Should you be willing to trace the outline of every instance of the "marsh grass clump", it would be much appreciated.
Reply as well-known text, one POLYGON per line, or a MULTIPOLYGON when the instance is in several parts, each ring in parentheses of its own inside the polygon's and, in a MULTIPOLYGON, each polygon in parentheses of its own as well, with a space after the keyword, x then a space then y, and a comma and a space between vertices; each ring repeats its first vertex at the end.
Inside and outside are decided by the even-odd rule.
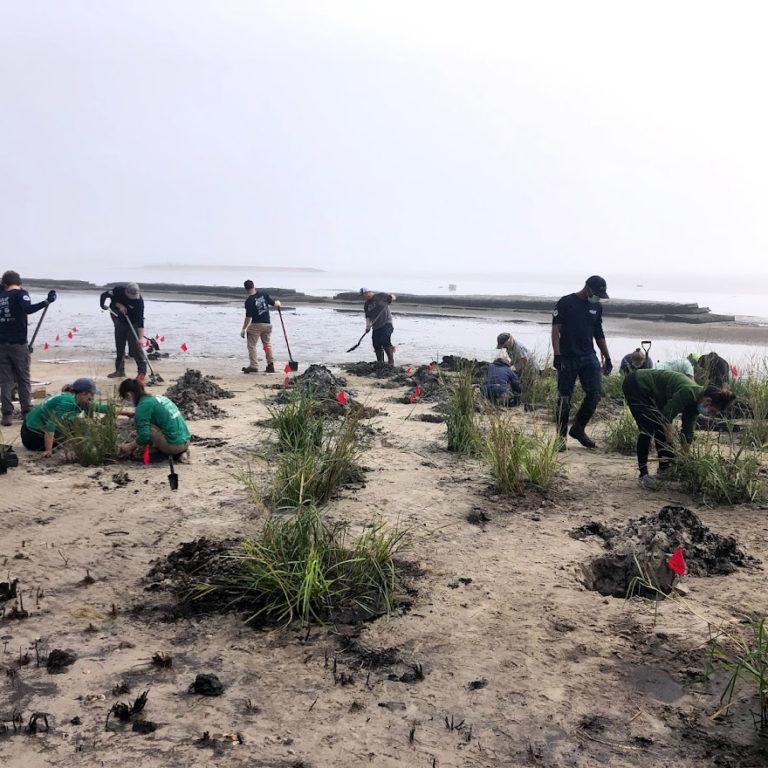
POLYGON ((465 365, 459 368, 455 376, 449 385, 449 397, 447 405, 446 421, 448 450, 454 452, 462 454, 474 454, 478 451, 480 444, 480 436, 476 418, 475 393, 475 385, 473 381, 473 368, 465 365))
POLYGON ((619 373, 612 373, 602 378, 603 388, 603 392, 604 398, 620 401, 624 400, 623 387, 624 375, 619 373))
POLYGON ((729 410, 728 415, 738 419, 743 419, 741 438, 750 447, 762 450, 768 449, 768 372, 761 373, 750 373, 739 377, 733 382, 732 391, 736 396, 736 400, 729 410))
POLYGON ((247 622, 285 625, 297 620, 304 625, 314 622, 362 620, 390 612, 395 605, 400 579, 396 556, 406 545, 406 532, 377 521, 356 538, 351 535, 347 523, 329 523, 314 505, 304 505, 288 518, 270 517, 259 534, 242 542, 240 553, 231 557, 233 568, 227 568, 222 578, 213 578, 198 585, 197 594, 200 598, 216 593, 229 603, 249 612, 247 622))
POLYGON ((636 422, 629 409, 625 406, 618 416, 607 421, 605 428, 604 443, 608 450, 617 452, 626 455, 631 455, 635 453, 639 431, 636 422))
POLYGON ((504 493, 519 495, 523 493, 527 486, 533 486, 541 490, 545 490, 551 487, 561 467, 558 451, 559 443, 556 435, 527 435, 514 426, 510 415, 500 412, 491 412, 489 416, 489 428, 484 441, 483 456, 498 487, 504 493))
POLYGON ((117 458, 119 438, 116 407, 111 403, 105 413, 89 411, 70 421, 62 422, 57 430, 63 437, 62 445, 66 453, 73 461, 85 467, 102 465, 117 458))
POLYGON ((689 492, 702 498, 705 503, 717 504, 758 503, 768 501, 768 486, 766 482, 764 469, 761 464, 761 453, 743 444, 738 444, 733 434, 721 433, 716 440, 709 435, 697 440, 686 450, 677 450, 674 470, 676 478, 681 481, 689 492))
POLYGON ((271 426, 276 430, 278 452, 303 452, 317 448, 322 444, 325 428, 325 418, 318 408, 316 399, 312 389, 301 387, 296 387, 289 393, 287 402, 281 406, 268 408, 271 426))
POLYGON ((279 455, 274 479, 273 502, 276 508, 297 508, 307 504, 321 506, 327 502, 341 486, 355 478, 357 462, 363 452, 362 435, 362 422, 364 418, 358 411, 350 410, 333 429, 327 429, 322 422, 318 433, 312 432, 313 428, 299 440, 299 445, 289 450, 285 450, 279 455), (313 444, 316 434, 321 435, 319 444, 313 444))

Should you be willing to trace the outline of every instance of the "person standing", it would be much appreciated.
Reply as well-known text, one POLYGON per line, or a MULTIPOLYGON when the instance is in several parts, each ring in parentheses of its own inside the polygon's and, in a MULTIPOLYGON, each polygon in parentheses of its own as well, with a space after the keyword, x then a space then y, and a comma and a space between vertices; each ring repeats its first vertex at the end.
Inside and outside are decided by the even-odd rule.
POLYGON ((561 441, 560 451, 564 451, 568 434, 585 447, 592 449, 596 447, 595 442, 586 435, 585 428, 593 415, 602 396, 602 375, 608 375, 613 369, 602 325, 602 306, 599 300, 608 299, 606 279, 596 275, 588 278, 583 288, 578 292, 562 297, 557 303, 553 312, 552 327, 552 343, 557 380, 558 395, 556 418, 561 441), (572 396, 577 379, 581 383, 585 396, 569 432, 568 427, 572 396), (601 353, 601 362, 597 358, 594 348, 595 341, 601 353))
POLYGON ((146 356, 141 346, 144 340, 144 303, 138 284, 130 281, 124 286, 118 285, 102 293, 100 297, 100 306, 102 310, 109 309, 114 328, 116 353, 115 370, 106 377, 111 378, 125 378, 125 349, 127 344, 130 356, 136 361, 139 381, 144 381, 147 370, 146 356), (105 305, 109 300, 109 308, 105 305), (129 326, 133 325, 133 332, 129 326))
POLYGON ((366 320, 366 331, 372 331, 372 343, 378 363, 383 363, 386 352, 388 366, 394 366, 394 348, 392 344, 391 337, 394 330, 390 305, 396 298, 393 294, 385 293, 376 293, 365 288, 360 288, 360 294, 364 299, 364 313, 366 320))
POLYGON ((245 318, 240 334, 242 338, 246 338, 249 357, 249 365, 241 369, 245 373, 258 373, 258 342, 261 341, 266 361, 265 373, 275 373, 274 360, 271 343, 272 326, 268 306, 281 307, 280 301, 274 299, 266 292, 256 289, 252 280, 245 280, 244 285, 247 295, 245 302, 245 318))
POLYGON ((28 341, 28 315, 33 314, 54 302, 57 298, 55 290, 49 291, 46 300, 33 304, 27 291, 23 289, 20 275, 17 271, 7 270, 0 279, 0 398, 3 426, 11 426, 13 422, 13 389, 17 387, 20 407, 24 416, 32 410, 31 393, 30 352, 28 341))

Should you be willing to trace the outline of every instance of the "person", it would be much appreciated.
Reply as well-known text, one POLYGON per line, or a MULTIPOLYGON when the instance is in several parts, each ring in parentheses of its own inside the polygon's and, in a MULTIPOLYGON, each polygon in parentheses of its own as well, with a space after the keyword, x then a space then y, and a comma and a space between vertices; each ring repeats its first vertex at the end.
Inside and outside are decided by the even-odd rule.
POLYGON ((675 358, 670 360, 659 363, 656 367, 656 369, 676 372, 681 373, 687 376, 691 379, 694 379, 694 368, 689 358, 675 358))
POLYGON ((247 346, 249 357, 249 366, 241 368, 244 373, 258 373, 258 359, 257 346, 260 339, 266 360, 265 373, 275 373, 274 360, 271 343, 272 326, 268 306, 281 307, 280 301, 273 299, 268 293, 256 289, 252 280, 245 280, 244 285, 247 295, 245 302, 245 317, 240 335, 247 340, 247 346))
POLYGON ((634 370, 647 369, 654 369, 654 363, 651 357, 643 349, 638 347, 632 352, 623 357, 620 366, 620 373, 627 374, 634 370))
POLYGON ((481 387, 482 394, 495 404, 504 405, 517 405, 519 401, 519 396, 522 390, 520 381, 512 365, 506 350, 498 350, 497 356, 487 369, 485 379, 481 387))
POLYGON ((138 380, 144 381, 147 371, 147 359, 141 346, 144 342, 144 301, 137 283, 130 282, 125 285, 117 285, 102 293, 100 297, 100 306, 102 310, 109 309, 114 328, 114 332, 116 352, 115 371, 109 374, 107 378, 125 378, 125 350, 127 344, 130 355, 137 364, 138 380), (135 333, 131 331, 129 324, 133 326, 135 333), (109 307, 105 306, 109 300, 109 307))
POLYGON ((557 372, 557 386, 558 394, 556 418, 561 441, 559 450, 564 451, 568 434, 587 448, 594 449, 597 444, 585 433, 585 428, 593 415, 602 396, 602 386, 601 373, 607 375, 613 370, 602 324, 602 306, 599 300, 608 298, 606 281, 602 277, 595 275, 588 278, 583 288, 578 292, 562 297, 557 303, 553 312, 552 329, 553 364, 557 372), (577 378, 581 382, 585 397, 568 432, 571 399, 577 378), (593 339, 602 354, 600 363, 594 350, 593 339))
POLYGON ((522 374, 527 366, 537 367, 528 349, 520 343, 509 333, 504 332, 497 336, 496 352, 504 349, 512 366, 518 374, 522 374))
POLYGON ((49 291, 45 300, 33 304, 27 291, 23 289, 20 275, 17 271, 7 270, 0 280, 0 405, 2 426, 11 426, 13 422, 13 392, 16 388, 23 417, 32 409, 30 360, 31 355, 28 343, 28 315, 36 313, 56 301, 57 296, 54 290, 49 291))
POLYGON ((164 396, 155 396, 147 394, 143 383, 136 379, 126 379, 120 384, 118 392, 121 398, 129 401, 135 406, 134 421, 137 431, 135 439, 120 445, 120 454, 127 455, 148 445, 164 454, 176 457, 188 451, 191 434, 183 417, 175 403, 164 396))
POLYGON ((623 380, 623 391, 626 402, 637 424, 639 431, 636 448, 639 471, 639 481, 643 488, 651 490, 658 487, 658 479, 650 476, 648 472, 648 457, 651 439, 654 440, 659 461, 659 476, 663 477, 668 470, 673 458, 671 424, 678 415, 682 418, 682 449, 687 450, 693 440, 695 424, 698 416, 714 417, 730 405, 735 398, 733 394, 718 387, 698 385, 685 374, 675 371, 654 369, 633 371, 623 380))
POLYGON ((394 366, 394 349, 391 339, 394 328, 390 306, 396 299, 395 295, 387 293, 376 293, 366 288, 360 288, 360 294, 364 300, 364 313, 366 320, 366 332, 372 331, 372 343, 377 361, 383 364, 386 353, 388 365, 394 366))
POLYGON ((22 425, 20 435, 23 445, 30 451, 43 451, 45 457, 50 457, 57 442, 61 437, 62 427, 76 418, 83 412, 90 410, 105 414, 111 406, 107 403, 94 403, 94 396, 100 393, 92 378, 78 378, 72 384, 64 386, 61 392, 50 396, 34 407, 27 415, 22 425))
POLYGON ((710 385, 722 388, 727 386, 730 380, 730 364, 715 352, 709 353, 697 356, 694 363, 694 376, 699 383, 705 385, 710 385))

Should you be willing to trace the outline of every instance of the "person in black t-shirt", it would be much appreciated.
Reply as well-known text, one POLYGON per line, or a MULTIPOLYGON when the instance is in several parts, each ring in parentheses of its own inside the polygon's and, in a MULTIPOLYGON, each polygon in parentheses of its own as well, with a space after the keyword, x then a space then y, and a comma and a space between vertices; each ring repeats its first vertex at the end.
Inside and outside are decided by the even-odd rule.
POLYGON ((28 328, 28 316, 44 308, 56 300, 56 292, 50 290, 46 300, 33 304, 29 295, 21 286, 21 278, 17 272, 9 270, 4 273, 0 282, 0 398, 3 426, 11 426, 13 422, 13 389, 18 388, 18 396, 22 414, 26 414, 32 409, 31 394, 30 351, 27 338, 28 328))
POLYGON ((118 285, 102 293, 100 297, 100 306, 102 310, 108 309, 105 302, 109 301, 110 314, 114 327, 116 354, 115 371, 107 375, 108 378, 125 378, 125 366, 124 362, 126 345, 137 366, 139 381, 144 381, 147 370, 146 356, 141 346, 144 342, 144 302, 138 285, 133 281, 124 286, 118 285), (129 323, 133 326, 135 337, 129 326, 129 323))
POLYGON ((595 448, 597 444, 586 435, 585 428, 594 413, 602 395, 602 375, 608 375, 613 369, 602 325, 602 307, 599 300, 608 298, 606 281, 601 276, 591 276, 581 291, 562 297, 557 303, 553 312, 552 329, 552 344, 554 356, 554 366, 558 374, 557 424, 561 440, 560 451, 564 450, 568 434, 587 448, 595 448), (586 395, 569 431, 570 402, 577 378, 586 395), (594 341, 599 347, 602 359, 599 363, 594 349, 594 341))
POLYGON ((390 305, 397 298, 392 294, 372 291, 361 287, 360 294, 364 301, 364 313, 366 320, 366 332, 372 331, 372 343, 378 363, 383 363, 385 353, 388 365, 394 366, 394 356, 395 348, 392 344, 392 334, 394 330, 390 305))
POLYGON ((244 373, 253 373, 258 372, 258 360, 257 347, 259 340, 261 340, 267 364, 265 369, 266 373, 274 373, 274 360, 271 343, 271 335, 272 329, 269 306, 281 307, 280 301, 273 299, 268 293, 256 289, 252 280, 247 280, 243 283, 247 293, 245 304, 245 317, 240 336, 247 339, 247 345, 249 357, 249 366, 241 368, 244 373))

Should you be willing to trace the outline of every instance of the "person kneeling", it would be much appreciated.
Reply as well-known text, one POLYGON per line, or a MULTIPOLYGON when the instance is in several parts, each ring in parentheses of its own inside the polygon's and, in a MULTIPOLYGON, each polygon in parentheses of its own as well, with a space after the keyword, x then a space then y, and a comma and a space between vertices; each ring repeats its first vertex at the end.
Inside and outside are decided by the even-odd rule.
POLYGON ((183 417, 175 403, 163 396, 150 395, 146 393, 143 383, 135 379, 125 379, 119 387, 119 396, 132 402, 135 407, 134 420, 137 432, 135 440, 122 444, 120 448, 121 454, 128 455, 139 449, 149 446, 167 456, 179 456, 188 451, 191 434, 183 417))
POLYGON ((522 390, 519 378, 511 366, 511 362, 505 351, 501 350, 505 354, 499 354, 496 358, 488 367, 485 380, 481 387, 482 394, 495 404, 513 406, 519 404, 519 396, 522 390))
POLYGON ((706 388, 697 384, 684 374, 674 371, 653 369, 634 371, 626 376, 623 383, 623 392, 628 406, 637 424, 639 432, 636 449, 640 476, 638 481, 646 490, 658 487, 658 480, 648 474, 648 458, 651 440, 654 440, 659 461, 658 475, 663 477, 668 470, 674 457, 672 449, 672 423, 679 414, 682 422, 682 449, 687 450, 693 440, 696 421, 699 415, 713 417, 728 407, 736 397, 726 390, 711 386, 706 388))

